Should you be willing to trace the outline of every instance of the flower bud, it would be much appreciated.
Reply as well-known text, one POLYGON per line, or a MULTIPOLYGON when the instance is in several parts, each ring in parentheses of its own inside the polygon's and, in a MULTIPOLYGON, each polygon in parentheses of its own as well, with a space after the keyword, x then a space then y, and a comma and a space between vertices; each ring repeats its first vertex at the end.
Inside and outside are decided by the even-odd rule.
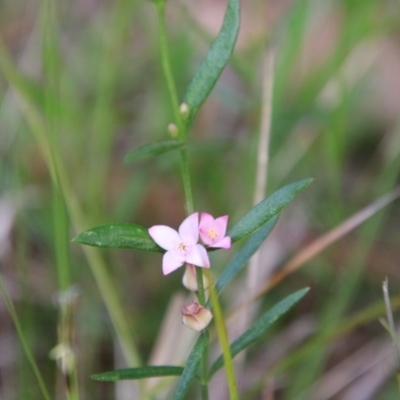
POLYGON ((183 323, 193 330, 200 331, 207 327, 211 320, 212 320, 213 316, 210 310, 200 305, 196 302, 192 302, 192 303, 183 307, 182 311, 182 315, 183 323))
MULTIPOLYGON (((198 287, 197 276, 196 267, 192 264, 186 264, 186 268, 182 280, 183 285, 189 290, 194 292, 198 291, 198 287)), ((203 273, 203 285, 204 289, 208 288, 209 284, 207 277, 203 273)))
POLYGON ((50 351, 50 358, 56 360, 58 365, 64 374, 69 374, 73 371, 75 364, 75 357, 73 352, 70 346, 63 344, 59 344, 50 351))
POLYGON ((189 106, 185 103, 181 103, 180 108, 179 106, 179 110, 183 118, 187 118, 189 115, 189 106))
POLYGON ((167 128, 170 135, 175 138, 176 137, 178 136, 179 132, 177 127, 176 124, 172 123, 170 123, 167 128))

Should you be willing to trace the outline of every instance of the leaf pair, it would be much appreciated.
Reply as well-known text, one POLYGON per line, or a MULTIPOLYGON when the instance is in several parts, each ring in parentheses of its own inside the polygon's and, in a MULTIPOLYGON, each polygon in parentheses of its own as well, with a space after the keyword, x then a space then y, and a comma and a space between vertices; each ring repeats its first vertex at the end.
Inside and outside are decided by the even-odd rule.
MULTIPOLYGON (((186 92, 183 98, 183 102, 186 103, 189 109, 189 114, 186 119, 187 128, 191 125, 198 111, 209 95, 228 62, 233 52, 239 30, 240 20, 240 0, 230 0, 228 4, 220 32, 211 46, 205 58, 193 77, 187 88, 186 92)), ((135 161, 143 156, 158 155, 173 150, 181 148, 186 144, 184 142, 171 140, 142 146, 127 154, 124 161, 128 163, 135 161)))
MULTIPOLYGON (((149 235, 146 228, 136 224, 111 224, 101 226, 84 231, 74 238, 73 241, 79 243, 92 246, 110 248, 133 249, 156 252, 165 252, 157 245, 156 245, 149 235)), ((311 183, 312 179, 305 179, 286 186, 276 192, 256 205, 235 224, 227 233, 232 239, 232 243, 254 232, 276 215, 301 191, 311 183)))
MULTIPOLYGON (((152 377, 173 376, 181 376, 173 399, 176 400, 181 400, 187 392, 193 380, 196 376, 197 370, 202 359, 208 344, 208 335, 204 332, 198 339, 188 358, 187 362, 184 368, 177 366, 148 366, 137 368, 130 368, 112 371, 94 375, 93 374, 92 379, 103 381, 114 381, 130 379, 140 379, 152 377)), ((309 288, 304 288, 290 295, 277 304, 257 320, 255 324, 231 344, 230 349, 233 358, 234 357, 261 337, 270 326, 279 318, 287 312, 308 292, 309 288)), ((221 355, 214 363, 210 370, 210 377, 218 371, 223 365, 223 359, 221 355)))

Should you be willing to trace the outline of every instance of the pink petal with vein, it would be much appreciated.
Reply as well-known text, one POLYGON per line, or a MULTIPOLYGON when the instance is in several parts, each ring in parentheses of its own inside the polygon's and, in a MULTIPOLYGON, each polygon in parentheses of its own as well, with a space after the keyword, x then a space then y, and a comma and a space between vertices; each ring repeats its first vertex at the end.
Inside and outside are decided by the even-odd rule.
POLYGON ((183 265, 185 261, 185 258, 177 251, 172 250, 166 252, 163 257, 162 270, 163 268, 163 274, 166 275, 174 271, 183 265))
POLYGON ((215 226, 217 229, 220 237, 223 238, 225 235, 228 222, 228 215, 226 215, 215 219, 215 226))
POLYGON ((209 246, 211 247, 222 248, 229 249, 231 246, 231 238, 228 236, 227 236, 223 238, 223 239, 212 245, 209 246))
POLYGON ((149 234, 156 243, 161 247, 166 250, 170 250, 175 248, 180 239, 178 232, 171 228, 167 226, 161 225, 157 225, 152 227, 148 229, 149 234))
POLYGON ((186 218, 182 223, 179 228, 179 233, 181 238, 189 245, 194 245, 198 242, 199 236, 199 229, 198 212, 195 212, 186 218))
POLYGON ((191 250, 186 256, 186 262, 201 267, 209 268, 210 267, 210 263, 208 255, 206 250, 202 245, 198 244, 191 248, 191 250))
POLYGON ((202 211, 201 215, 199 227, 200 230, 206 229, 210 227, 214 224, 214 219, 210 214, 203 212, 202 211))

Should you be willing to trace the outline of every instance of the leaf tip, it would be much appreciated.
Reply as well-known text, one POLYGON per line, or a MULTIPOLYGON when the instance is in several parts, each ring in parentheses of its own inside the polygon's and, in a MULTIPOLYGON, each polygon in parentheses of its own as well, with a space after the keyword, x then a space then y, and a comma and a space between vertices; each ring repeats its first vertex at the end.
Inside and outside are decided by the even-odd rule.
POLYGON ((81 235, 78 235, 71 239, 71 242, 76 243, 80 243, 79 240, 79 236, 81 235))
POLYGON ((297 291, 298 297, 299 300, 305 296, 310 290, 312 288, 308 287, 306 287, 297 291))
POLYGON ((105 381, 104 377, 102 377, 102 374, 93 374, 95 375, 91 375, 90 378, 90 379, 98 381, 105 381))

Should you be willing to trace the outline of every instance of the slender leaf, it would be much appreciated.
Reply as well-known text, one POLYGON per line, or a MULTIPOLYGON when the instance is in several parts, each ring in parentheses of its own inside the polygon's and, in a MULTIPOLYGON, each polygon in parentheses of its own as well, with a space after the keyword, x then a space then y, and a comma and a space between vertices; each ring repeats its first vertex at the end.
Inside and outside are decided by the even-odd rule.
POLYGON ((183 371, 183 367, 177 366, 144 366, 146 367, 130 368, 122 369, 96 374, 91 376, 91 379, 101 381, 110 381, 110 382, 122 380, 130 380, 148 378, 152 377, 173 376, 180 376, 183 371))
POLYGON ((308 186, 312 182, 313 178, 308 178, 288 185, 273 193, 273 194, 256 205, 235 224, 227 233, 231 238, 233 242, 237 241, 247 235, 253 232, 282 210, 297 194, 308 186))
POLYGON ((220 32, 211 46, 203 62, 197 70, 188 87, 183 101, 188 104, 190 113, 188 119, 189 123, 193 120, 198 110, 204 102, 218 79, 230 58, 234 48, 239 29, 240 19, 240 0, 229 0, 224 19, 220 32))
MULTIPOLYGON (((266 313, 250 328, 236 340, 230 346, 232 358, 236 356, 240 352, 260 338, 267 328, 281 316, 284 314, 306 294, 309 290, 309 288, 304 288, 290 295, 276 305, 266 313)), ((223 366, 223 357, 221 355, 212 366, 210 370, 210 377, 223 366)))
POLYGON ((182 400, 189 389, 190 385, 194 378, 200 363, 202 359, 207 348, 208 342, 208 333, 204 332, 197 341, 188 358, 174 395, 173 400, 182 400))
POLYGON ((236 277, 238 273, 244 269, 248 261, 251 257, 257 250, 271 232, 276 223, 278 216, 275 216, 269 221, 265 224, 256 232, 255 232, 242 248, 240 249, 222 272, 219 277, 216 283, 216 289, 217 293, 221 293, 224 288, 236 277))
POLYGON ((111 224, 97 227, 87 230, 81 233, 72 240, 74 242, 97 247, 135 249, 156 252, 164 252, 164 250, 157 245, 155 243, 149 235, 146 228, 135 224, 111 224))
POLYGON ((135 161, 140 158, 157 155, 181 148, 185 145, 185 142, 173 140, 174 141, 164 141, 156 143, 148 144, 137 148, 127 154, 124 158, 124 163, 130 163, 135 161))

